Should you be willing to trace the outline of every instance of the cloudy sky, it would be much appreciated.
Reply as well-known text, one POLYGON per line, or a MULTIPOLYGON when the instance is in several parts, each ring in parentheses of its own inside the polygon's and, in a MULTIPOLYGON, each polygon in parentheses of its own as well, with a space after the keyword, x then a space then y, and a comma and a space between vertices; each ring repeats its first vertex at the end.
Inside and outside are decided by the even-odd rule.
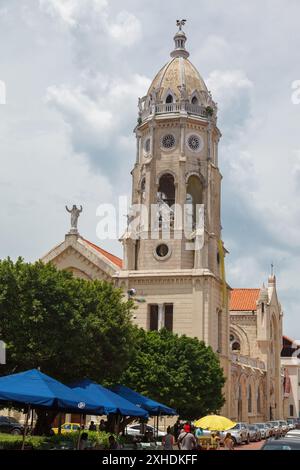
POLYGON ((69 227, 69 219, 64 208, 66 203, 82 204, 85 208, 80 220, 80 234, 120 255, 121 250, 117 241, 98 241, 96 234, 96 210, 100 203, 115 201, 118 196, 130 193, 130 173, 135 157, 135 143, 132 131, 137 118, 137 97, 145 94, 151 80, 160 67, 169 60, 177 18, 186 18, 187 47, 191 55, 190 59, 200 71, 219 106, 219 123, 223 136, 220 147, 220 165, 223 176, 222 216, 224 241, 230 253, 227 260, 227 276, 231 285, 237 287, 258 287, 267 279, 272 261, 275 265, 280 299, 283 305, 285 333, 295 338, 300 339, 299 305, 300 301, 299 275, 300 255, 300 106, 292 103, 292 83, 300 78, 300 5, 298 0, 192 0, 185 2, 173 0, 0 0, 0 80, 6 84, 6 104, 0 104, 0 187, 1 205, 0 257, 21 255, 27 260, 35 260, 61 241, 69 227))

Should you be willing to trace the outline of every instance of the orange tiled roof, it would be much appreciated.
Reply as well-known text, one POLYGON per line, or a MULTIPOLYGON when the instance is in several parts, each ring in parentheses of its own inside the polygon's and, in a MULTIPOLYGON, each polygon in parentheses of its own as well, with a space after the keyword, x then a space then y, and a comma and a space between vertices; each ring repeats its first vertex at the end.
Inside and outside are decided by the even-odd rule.
POLYGON ((108 252, 100 247, 89 241, 81 237, 83 241, 92 247, 103 255, 114 264, 120 268, 122 268, 123 264, 123 260, 118 257, 108 252))
POLYGON ((252 288, 236 288, 238 289, 233 289, 231 293, 230 308, 231 311, 252 311, 257 309, 256 302, 258 300, 260 289, 252 288))

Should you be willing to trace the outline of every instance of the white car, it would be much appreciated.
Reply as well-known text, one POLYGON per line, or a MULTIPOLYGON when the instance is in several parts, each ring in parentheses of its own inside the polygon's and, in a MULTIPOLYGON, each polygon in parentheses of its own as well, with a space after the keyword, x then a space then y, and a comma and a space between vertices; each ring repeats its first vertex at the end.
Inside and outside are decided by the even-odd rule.
POLYGON ((294 421, 294 419, 292 418, 288 419, 287 418, 287 422, 289 430, 292 430, 296 428, 294 421))
POLYGON ((291 438, 300 438, 300 429, 292 429, 294 430, 290 430, 286 433, 286 437, 291 438))
POLYGON ((147 432, 152 433, 155 438, 158 434, 158 437, 162 437, 166 435, 166 432, 165 432, 158 430, 152 426, 147 424, 146 425, 138 424, 133 424, 135 425, 130 425, 126 427, 126 433, 129 435, 134 435, 139 436, 143 435, 143 425, 146 433, 147 432))

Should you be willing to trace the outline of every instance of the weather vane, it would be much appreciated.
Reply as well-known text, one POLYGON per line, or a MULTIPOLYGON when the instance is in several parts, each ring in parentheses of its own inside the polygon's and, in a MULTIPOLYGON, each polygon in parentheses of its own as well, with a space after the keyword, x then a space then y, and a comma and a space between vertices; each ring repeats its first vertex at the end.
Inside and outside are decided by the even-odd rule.
POLYGON ((181 31, 183 26, 185 25, 186 21, 186 19, 181 19, 183 20, 178 20, 177 19, 176 24, 179 28, 179 31, 181 31))

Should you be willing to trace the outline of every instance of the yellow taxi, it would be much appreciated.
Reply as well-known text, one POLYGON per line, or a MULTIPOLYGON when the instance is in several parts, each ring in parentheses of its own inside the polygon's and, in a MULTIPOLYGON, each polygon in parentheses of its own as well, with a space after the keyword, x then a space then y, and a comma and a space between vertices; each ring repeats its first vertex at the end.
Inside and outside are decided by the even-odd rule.
MULTIPOLYGON (((61 433, 64 434, 68 433, 69 432, 78 432, 80 428, 80 424, 76 423, 71 423, 67 422, 61 425, 61 433)), ((52 428, 52 430, 54 434, 58 434, 59 427, 56 428, 52 428)))

